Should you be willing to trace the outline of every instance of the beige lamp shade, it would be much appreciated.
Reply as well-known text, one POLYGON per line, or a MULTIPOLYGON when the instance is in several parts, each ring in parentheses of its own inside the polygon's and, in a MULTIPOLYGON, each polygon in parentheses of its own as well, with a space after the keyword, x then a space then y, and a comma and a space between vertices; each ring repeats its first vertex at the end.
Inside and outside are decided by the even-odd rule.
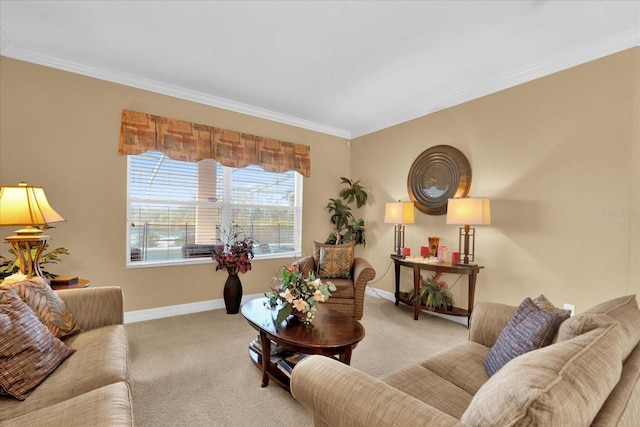
POLYGON ((490 199, 486 198, 454 198, 448 200, 446 223, 454 225, 487 225, 491 224, 490 205, 490 199))
POLYGON ((17 235, 21 232, 33 233, 37 230, 36 226, 65 221, 65 219, 54 210, 48 202, 42 187, 33 186, 29 186, 24 181, 15 186, 4 186, 0 187, 0 226, 26 226, 27 230, 20 230, 16 231, 17 235))
POLYGON ((392 224, 412 224, 415 222, 414 217, 414 204, 411 202, 395 202, 393 203, 386 203, 385 209, 385 213, 384 222, 392 224))

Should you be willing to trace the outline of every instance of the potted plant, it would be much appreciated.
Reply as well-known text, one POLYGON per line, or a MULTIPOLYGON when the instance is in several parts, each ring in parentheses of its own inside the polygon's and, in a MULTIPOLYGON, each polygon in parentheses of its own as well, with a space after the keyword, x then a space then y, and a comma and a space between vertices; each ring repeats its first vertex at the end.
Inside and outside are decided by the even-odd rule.
POLYGON ((425 279, 421 276, 420 281, 421 286, 418 292, 418 295, 413 295, 413 291, 409 293, 408 297, 411 302, 416 298, 419 298, 421 305, 427 306, 427 309, 432 310, 451 311, 453 308, 453 298, 446 282, 440 279, 442 272, 436 272, 431 278, 425 279))
POLYGON ((365 221, 361 218, 355 218, 351 210, 351 205, 355 202, 357 208, 361 207, 366 203, 368 196, 366 188, 361 185, 359 181, 353 181, 345 177, 341 177, 341 183, 348 185, 340 191, 338 198, 331 198, 326 207, 330 214, 330 221, 333 226, 333 230, 327 239, 325 243, 330 244, 339 244, 353 241, 356 244, 366 245, 365 226, 365 221))

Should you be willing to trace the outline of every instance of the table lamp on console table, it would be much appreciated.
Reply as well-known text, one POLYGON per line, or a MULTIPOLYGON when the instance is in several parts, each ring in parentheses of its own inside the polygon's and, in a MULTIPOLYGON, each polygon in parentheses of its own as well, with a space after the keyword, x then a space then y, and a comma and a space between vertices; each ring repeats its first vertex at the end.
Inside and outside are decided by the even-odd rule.
POLYGON ((44 277, 40 269, 39 260, 50 236, 42 234, 40 227, 48 224, 66 221, 49 204, 42 187, 28 186, 26 182, 21 182, 16 186, 0 186, 0 226, 24 226, 25 228, 15 231, 13 236, 4 238, 11 246, 20 264, 20 272, 28 277, 38 276, 44 277))
POLYGON ((487 198, 458 198, 448 199, 446 224, 463 225, 460 229, 459 234, 459 252, 461 257, 463 256, 462 264, 468 264, 473 263, 475 254, 475 229, 470 225, 488 225, 491 223, 490 206, 490 200, 487 198))
POLYGON ((402 255, 402 251, 404 246, 404 224, 414 224, 414 206, 413 202, 401 202, 399 201, 395 203, 386 203, 385 212, 384 223, 388 223, 395 224, 395 234, 394 238, 395 242, 394 249, 395 254, 402 255))

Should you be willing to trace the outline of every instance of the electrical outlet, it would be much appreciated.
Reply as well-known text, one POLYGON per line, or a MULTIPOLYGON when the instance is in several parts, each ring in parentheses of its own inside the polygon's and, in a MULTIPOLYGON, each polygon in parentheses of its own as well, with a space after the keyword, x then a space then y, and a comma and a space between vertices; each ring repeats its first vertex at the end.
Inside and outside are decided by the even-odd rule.
POLYGON ((565 303, 564 302, 563 309, 568 310, 571 312, 571 316, 574 316, 575 312, 575 306, 571 304, 565 303))

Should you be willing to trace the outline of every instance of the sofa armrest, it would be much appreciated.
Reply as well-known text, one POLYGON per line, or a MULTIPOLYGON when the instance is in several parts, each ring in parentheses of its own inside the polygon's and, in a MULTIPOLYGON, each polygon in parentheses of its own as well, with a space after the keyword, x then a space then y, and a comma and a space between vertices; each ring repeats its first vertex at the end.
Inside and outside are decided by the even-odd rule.
POLYGON ((297 266, 302 273, 305 278, 308 276, 309 272, 315 271, 315 262, 313 256, 306 256, 299 259, 292 263, 292 265, 297 266))
POLYGON ((364 299, 367 283, 375 278, 375 271, 369 262, 363 258, 357 257, 354 260, 352 268, 352 273, 354 288, 354 310, 356 320, 361 320, 364 307, 364 299))
POLYGON ((453 417, 370 376, 332 358, 317 355, 305 358, 293 370, 291 381, 291 393, 303 405, 313 412, 318 424, 336 427, 343 426, 382 426, 463 426, 461 422, 453 417))
POLYGON ((110 287, 94 287, 78 289, 60 290, 56 291, 57 295, 63 300, 67 308, 75 320, 83 330, 95 329, 99 327, 124 323, 124 299, 122 289, 111 285, 110 287))
POLYGON ((483 345, 487 347, 492 347, 495 343, 499 335, 511 318, 517 307, 498 303, 482 302, 476 305, 473 309, 470 322, 469 340, 483 345))

